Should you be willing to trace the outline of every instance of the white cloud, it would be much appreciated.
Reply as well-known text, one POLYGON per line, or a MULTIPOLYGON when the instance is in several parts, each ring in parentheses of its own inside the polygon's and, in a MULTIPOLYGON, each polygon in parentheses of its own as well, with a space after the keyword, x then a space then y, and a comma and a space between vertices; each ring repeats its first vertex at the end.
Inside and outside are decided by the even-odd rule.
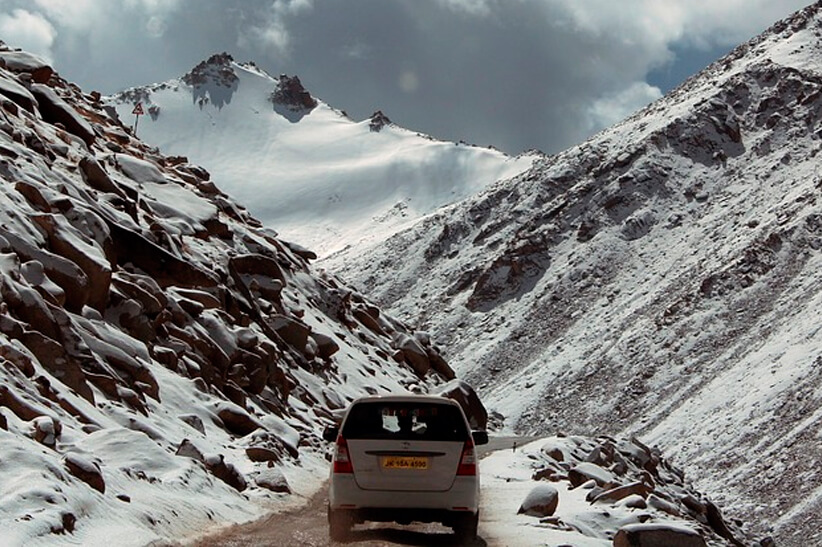
POLYGON ((539 0, 568 14, 573 22, 582 31, 599 34, 612 34, 626 40, 643 41, 660 45, 668 45, 674 42, 683 42, 697 47, 726 46, 734 45, 749 38, 762 30, 768 25, 809 4, 808 0, 781 0, 777 3, 770 0, 651 0, 584 0, 539 0))
POLYGON ((457 12, 462 12, 476 16, 488 16, 491 12, 491 7, 488 0, 436 0, 441 4, 450 9, 457 12))
POLYGON ((10 45, 21 48, 32 53, 40 55, 50 62, 52 61, 52 48, 56 35, 56 30, 42 15, 21 9, 15 9, 9 14, 0 14, 0 37, 10 45))
POLYGON ((181 4, 181 0, 125 0, 125 6, 132 8, 141 8, 146 12, 150 14, 158 14, 169 13, 177 10, 181 4))
POLYGON ((420 84, 418 75, 415 71, 407 70, 400 73, 398 81, 399 88, 406 93, 414 93, 418 89, 420 84))
POLYGON ((662 96, 661 90, 644 82, 635 82, 612 94, 596 99, 588 109, 588 117, 589 131, 594 132, 606 128, 622 120, 631 114, 662 96))
POLYGON ((111 3, 100 0, 34 0, 33 4, 37 7, 38 11, 54 25, 69 32, 76 32, 83 33, 95 28, 104 21, 102 14, 106 12, 104 8, 111 3))
POLYGON ((158 38, 162 37, 165 33, 167 29, 167 25, 166 20, 162 17, 154 15, 150 18, 146 24, 146 29, 149 34, 154 38, 158 38))
POLYGON ((287 55, 291 44, 291 35, 288 23, 291 18, 312 10, 314 6, 313 0, 274 0, 265 16, 266 20, 261 24, 252 26, 249 30, 249 36, 239 35, 238 44, 245 49, 253 46, 249 40, 258 40, 267 48, 278 54, 287 55))

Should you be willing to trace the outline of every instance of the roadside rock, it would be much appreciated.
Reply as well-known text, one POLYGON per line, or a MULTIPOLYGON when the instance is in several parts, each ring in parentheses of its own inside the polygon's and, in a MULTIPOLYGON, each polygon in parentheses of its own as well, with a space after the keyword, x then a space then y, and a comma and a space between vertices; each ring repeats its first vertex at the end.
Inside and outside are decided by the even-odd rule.
POLYGON ((471 428, 477 430, 487 430, 488 413, 475 391, 469 384, 462 380, 454 379, 437 389, 434 393, 454 400, 459 403, 467 417, 471 428))
POLYGON ((217 415, 225 426, 226 430, 238 436, 244 436, 249 434, 259 428, 264 427, 259 422, 238 406, 230 403, 219 403, 217 411, 217 415))
POLYGON ((559 493, 555 487, 547 484, 537 484, 529 493, 521 505, 517 513, 538 517, 545 517, 553 515, 558 506, 559 500, 559 493))
POLYGON ((262 470, 254 479, 255 484, 261 487, 274 492, 290 494, 292 491, 288 482, 285 476, 279 468, 268 468, 262 470))
POLYGON ((226 462, 223 455, 220 454, 216 455, 209 455, 205 457, 204 462, 206 469, 216 477, 235 489, 239 491, 244 491, 247 487, 247 483, 245 479, 235 466, 230 463, 226 462))
POLYGON ((594 480, 598 486, 605 486, 614 482, 614 476, 608 471, 595 464, 587 462, 583 462, 571 469, 568 473, 568 478, 573 486, 577 487, 590 480, 594 480))
POLYGON ((613 540, 614 547, 706 547, 706 542, 699 533, 686 527, 669 524, 632 524, 623 527, 618 531, 613 540))
POLYGON ((277 452, 268 448, 257 446, 254 446, 246 448, 246 454, 252 462, 275 462, 280 460, 280 454, 277 452))

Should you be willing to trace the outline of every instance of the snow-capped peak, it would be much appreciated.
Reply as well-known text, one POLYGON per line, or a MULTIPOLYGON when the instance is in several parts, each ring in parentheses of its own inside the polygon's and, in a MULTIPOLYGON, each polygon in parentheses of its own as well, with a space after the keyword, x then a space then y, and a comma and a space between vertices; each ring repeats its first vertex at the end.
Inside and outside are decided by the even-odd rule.
POLYGON ((440 141, 392 124, 381 111, 360 123, 312 96, 296 76, 273 77, 253 65, 237 63, 227 54, 218 54, 203 62, 181 79, 128 90, 107 99, 126 124, 134 121, 133 106, 140 101, 151 115, 137 127, 140 137, 166 153, 183 156, 208 168, 218 185, 238 201, 249 204, 252 213, 287 239, 297 241, 323 255, 359 242, 378 241, 440 207, 473 194, 497 180, 508 178, 526 170, 540 154, 527 154, 514 159, 492 149, 440 141))

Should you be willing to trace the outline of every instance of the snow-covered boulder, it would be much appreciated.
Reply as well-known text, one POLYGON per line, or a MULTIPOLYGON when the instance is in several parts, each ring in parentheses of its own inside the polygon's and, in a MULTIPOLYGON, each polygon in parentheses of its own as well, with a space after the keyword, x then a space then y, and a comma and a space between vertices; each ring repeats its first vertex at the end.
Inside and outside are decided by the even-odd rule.
POLYGON ((573 486, 579 486, 590 480, 595 481, 598 486, 605 486, 614 483, 614 477, 612 473, 593 463, 587 462, 582 462, 571 469, 568 473, 568 478, 573 486))
POLYGON ((279 493, 291 493, 291 488, 282 470, 275 468, 267 468, 260 471, 254 478, 254 482, 256 485, 271 491, 279 493))
POLYGON ((540 517, 552 516, 557 509, 559 502, 559 493, 555 487, 547 484, 539 484, 534 486, 523 501, 517 513, 540 517))
POLYGON ((632 524, 622 527, 615 536, 613 542, 614 547, 706 547, 706 541, 698 532, 688 527, 666 523, 654 523, 652 524, 632 524))
POLYGON ((71 474, 87 484, 94 489, 103 494, 105 493, 106 489, 105 481, 101 470, 99 464, 76 452, 71 452, 66 454, 63 461, 66 468, 71 474))
POLYGON ((52 68, 43 58, 25 51, 0 51, 0 65, 12 71, 17 72, 26 73, 30 75, 32 81, 39 83, 47 83, 54 72, 52 68))
POLYGON ((477 430, 487 430, 488 413, 472 386, 460 379, 453 379, 436 390, 434 394, 450 398, 458 402, 462 408, 467 418, 472 429, 477 430))

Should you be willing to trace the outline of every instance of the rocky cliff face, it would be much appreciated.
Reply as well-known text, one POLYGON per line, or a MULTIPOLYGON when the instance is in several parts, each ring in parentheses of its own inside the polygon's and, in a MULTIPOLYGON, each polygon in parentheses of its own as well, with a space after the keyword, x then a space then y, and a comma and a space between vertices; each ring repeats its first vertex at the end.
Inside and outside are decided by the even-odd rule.
POLYGON ((102 518, 121 533, 148 541, 173 537, 177 527, 250 516, 249 502, 290 488, 282 475, 271 481, 272 468, 294 469, 323 458, 319 431, 352 397, 384 390, 427 390, 454 375, 428 337, 394 319, 331 275, 310 266, 314 253, 277 237, 219 190, 206 171, 181 157, 166 157, 141 142, 101 107, 99 94, 86 95, 34 56, 0 47, 0 392, 0 527, 11 544, 68 532, 81 541, 103 541, 84 523, 102 518))
POLYGON ((822 85, 820 4, 815 4, 741 47, 653 105, 581 145, 541 162, 528 173, 498 184, 481 195, 432 216, 364 255, 349 249, 326 262, 406 320, 418 322, 446 343, 448 358, 460 375, 479 385, 487 405, 506 416, 507 424, 520 431, 631 432, 675 455, 702 488, 762 528, 775 530, 780 544, 801 545, 819 529, 822 504, 814 469, 820 455, 816 434, 821 422, 819 305, 822 300, 819 153, 822 148, 822 85))

